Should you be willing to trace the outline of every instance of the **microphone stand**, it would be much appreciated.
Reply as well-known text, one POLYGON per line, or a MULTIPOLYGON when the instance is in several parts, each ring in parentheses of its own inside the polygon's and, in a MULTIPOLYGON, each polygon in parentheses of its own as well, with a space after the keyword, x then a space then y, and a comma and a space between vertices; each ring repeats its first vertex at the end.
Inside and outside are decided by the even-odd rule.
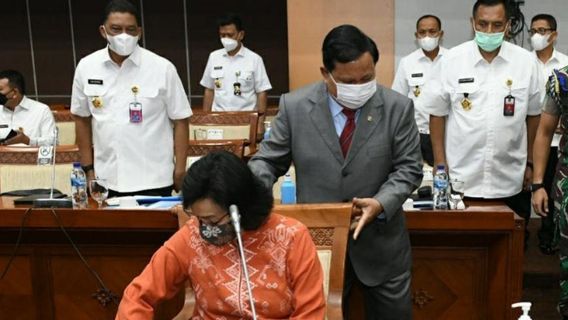
POLYGON ((50 194, 49 198, 41 198, 33 200, 33 208, 72 208, 72 203, 71 199, 66 198, 58 199, 53 199, 54 188, 56 175, 55 174, 56 153, 57 145, 58 133, 58 129, 55 125, 54 134, 52 142, 52 159, 51 164, 52 168, 51 177, 51 187, 50 194))
POLYGON ((249 299, 250 304, 253 317, 254 320, 257 319, 253 296, 247 267, 246 259, 244 253, 244 249, 241 236, 240 216, 238 210, 237 206, 233 204, 229 206, 230 216, 234 227, 236 232, 238 245, 242 264, 248 291, 249 299))

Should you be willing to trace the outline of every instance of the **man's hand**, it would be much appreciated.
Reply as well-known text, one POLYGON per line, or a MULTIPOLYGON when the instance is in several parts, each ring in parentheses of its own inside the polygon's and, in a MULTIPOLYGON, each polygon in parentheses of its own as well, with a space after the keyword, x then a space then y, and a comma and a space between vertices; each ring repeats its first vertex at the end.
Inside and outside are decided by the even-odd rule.
POLYGON ((383 211, 383 207, 376 199, 372 198, 353 198, 352 219, 351 230, 355 229, 354 230, 353 239, 357 240, 358 237, 364 226, 365 226, 371 222, 383 211))
POLYGON ((185 175, 185 170, 181 170, 176 168, 173 175, 174 181, 174 190, 178 193, 181 189, 183 183, 183 179, 185 175))
POLYGON ((30 144, 30 140, 28 136, 24 134, 23 130, 21 128, 17 131, 17 135, 7 140, 2 144, 7 145, 9 145, 22 143, 28 145, 30 144))
POLYGON ((548 196, 546 191, 544 188, 540 188, 532 193, 532 205, 535 212, 537 214, 543 217, 546 217, 548 213, 548 196))
POLYGON ((533 171, 530 166, 526 166, 524 175, 523 184, 523 188, 525 191, 529 191, 530 190, 530 186, 532 183, 532 179, 533 171))

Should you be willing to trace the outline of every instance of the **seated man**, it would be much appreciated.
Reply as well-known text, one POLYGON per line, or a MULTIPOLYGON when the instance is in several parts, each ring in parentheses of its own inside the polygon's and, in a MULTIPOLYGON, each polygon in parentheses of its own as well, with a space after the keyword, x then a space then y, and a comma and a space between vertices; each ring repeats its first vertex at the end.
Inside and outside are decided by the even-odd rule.
POLYGON ((251 111, 256 110, 261 113, 265 112, 267 101, 267 91, 272 88, 265 69, 262 58, 254 52, 243 46, 242 41, 245 34, 240 17, 233 14, 227 14, 218 20, 218 29, 221 42, 224 48, 214 51, 210 55, 200 84, 205 88, 203 104, 205 111, 251 111))
MULTIPOLYGON (((5 145, 20 144, 35 146, 52 143, 55 124, 53 115, 49 107, 44 104, 30 99, 25 96, 25 83, 23 75, 20 72, 12 70, 0 71, 0 124, 17 132, 18 134, 1 142, 5 145)), ((6 139, 6 136, 0 136, 0 140, 6 139)), ((4 130, 6 135, 10 130, 4 130)))

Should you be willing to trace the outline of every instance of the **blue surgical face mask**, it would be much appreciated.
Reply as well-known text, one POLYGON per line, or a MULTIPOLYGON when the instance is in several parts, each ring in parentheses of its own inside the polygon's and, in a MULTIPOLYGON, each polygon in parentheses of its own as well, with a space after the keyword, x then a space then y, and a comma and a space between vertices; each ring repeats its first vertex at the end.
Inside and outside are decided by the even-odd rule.
POLYGON ((486 52, 492 52, 498 49, 502 45, 504 38, 505 32, 491 33, 486 33, 478 31, 474 27, 475 33, 475 41, 482 50, 486 52))

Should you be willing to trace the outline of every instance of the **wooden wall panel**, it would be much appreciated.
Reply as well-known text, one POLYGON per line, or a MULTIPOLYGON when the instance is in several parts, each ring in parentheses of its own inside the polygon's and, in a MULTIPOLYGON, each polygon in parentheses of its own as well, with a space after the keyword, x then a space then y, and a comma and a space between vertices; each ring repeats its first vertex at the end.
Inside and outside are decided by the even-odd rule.
MULTIPOLYGON (((225 10, 241 14, 247 31, 245 44, 264 58, 268 74, 274 88, 269 94, 275 96, 288 91, 288 74, 287 21, 286 0, 264 1, 245 0, 238 2, 224 0, 215 2, 180 0, 131 0, 140 7, 144 25, 145 41, 140 44, 174 62, 186 90, 191 87, 189 94, 194 95, 193 105, 200 105, 203 89, 199 84, 209 53, 221 47, 215 20, 225 10), (186 52, 190 57, 191 84, 188 84, 186 52), (185 42, 185 18, 188 25, 188 49, 185 42), (187 10, 183 10, 185 2, 187 10)), ((12 68, 22 72, 28 84, 28 94, 34 98, 37 94, 41 102, 69 104, 75 63, 87 55, 106 46, 105 40, 100 36, 98 28, 104 21, 104 11, 107 1, 61 0, 48 1, 42 0, 29 0, 36 62, 35 76, 38 81, 38 92, 34 87, 34 76, 28 26, 26 0, 20 0, 0 9, 0 20, 3 24, 0 34, 3 44, 0 54, 0 69, 12 68)), ((275 104, 278 98, 273 98, 270 103, 275 104)))
POLYGON ((322 79, 318 67, 323 66, 321 48, 325 35, 334 27, 343 24, 352 24, 358 27, 376 42, 380 53, 380 58, 377 67, 377 81, 386 86, 390 87, 394 74, 394 0, 366 0, 358 1, 326 0, 288 0, 288 37, 290 76, 290 89, 295 89, 302 86, 322 79))
POLYGON ((185 35, 183 9, 184 11, 183 0, 161 0, 159 1, 144 1, 143 7, 144 9, 145 43, 146 48, 162 56, 167 57, 176 67, 179 75, 186 89, 188 88, 186 54, 185 35))
POLYGON ((54 95, 63 96, 69 93, 69 89, 72 84, 74 69, 72 44, 68 2, 67 0, 29 0, 36 67, 37 87, 38 94, 46 96, 50 96, 54 95))
POLYGON ((103 23, 104 15, 104 9, 106 5, 106 1, 94 1, 72 0, 73 24, 77 62, 82 58, 106 46, 106 42, 101 36, 99 32, 99 26, 103 23))
POLYGON ((14 1, 7 5, 2 6, 0 13, 0 18, 2 22, 2 26, 0 29, 0 38, 2 42, 0 53, 0 70, 13 69, 20 71, 25 77, 27 84, 27 94, 35 95, 35 89, 33 81, 33 70, 28 27, 26 1, 14 1))

